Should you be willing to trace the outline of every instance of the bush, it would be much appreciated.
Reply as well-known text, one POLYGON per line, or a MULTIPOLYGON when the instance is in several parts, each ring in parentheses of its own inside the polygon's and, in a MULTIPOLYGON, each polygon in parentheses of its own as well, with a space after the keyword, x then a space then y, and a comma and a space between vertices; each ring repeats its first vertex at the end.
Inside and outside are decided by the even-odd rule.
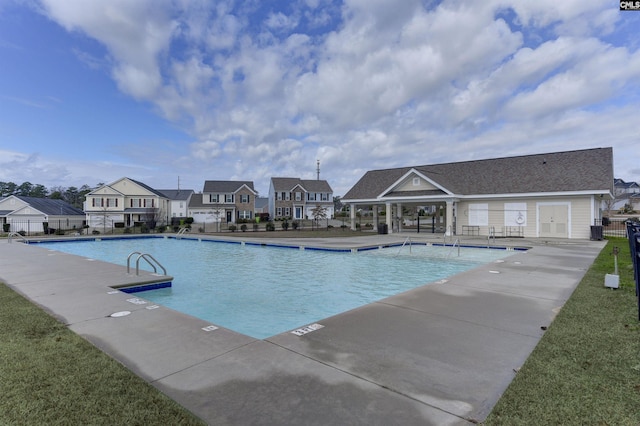
POLYGON ((99 235, 100 233, 100 231, 96 230, 95 228, 92 232, 93 235, 99 235))
POLYGON ((166 230, 166 226, 164 225, 160 225, 162 226, 157 226, 155 229, 156 232, 158 233, 162 233, 166 230))
POLYGON ((10 230, 10 224, 8 223, 4 223, 3 226, 3 231, 5 232, 9 232, 10 230))
POLYGON ((266 231, 275 231, 275 224, 274 226, 273 222, 269 221, 266 225, 266 231))
POLYGON ((63 235, 65 234, 64 230, 60 229, 57 229, 55 232, 56 235, 63 235))
POLYGON ((194 221, 193 217, 186 217, 184 222, 189 225, 193 223, 194 221))
POLYGON ((125 223, 123 222, 114 222, 114 225, 113 223, 114 228, 123 228, 125 227, 125 223))
POLYGON ((246 232, 247 228, 247 225, 246 224, 242 224, 240 228, 242 232, 246 232))
POLYGON ((173 230, 174 232, 178 232, 180 228, 179 226, 175 225, 174 227, 173 225, 173 230))
POLYGON ((124 229, 123 233, 126 234, 131 234, 132 232, 131 228, 128 227, 124 229))
POLYGON ((141 226, 140 232, 143 233, 149 233, 150 231, 149 232, 149 227, 145 224, 143 223, 141 226))
POLYGON ((259 230, 259 225, 258 223, 254 223, 253 226, 253 230, 254 232, 259 230))
POLYGON ((285 220, 284 218, 283 224, 282 222, 281 226, 284 231, 287 231, 289 227, 289 223, 286 218, 285 220))
POLYGON ((198 230, 199 233, 204 233, 205 231, 206 230, 202 227, 199 227, 198 230))
POLYGON ((231 232, 235 232, 236 228, 237 229, 235 225, 229 225, 228 228, 231 232))
POLYGON ((297 221, 293 221, 292 224, 292 228, 293 230, 297 230, 299 226, 299 222, 297 221))

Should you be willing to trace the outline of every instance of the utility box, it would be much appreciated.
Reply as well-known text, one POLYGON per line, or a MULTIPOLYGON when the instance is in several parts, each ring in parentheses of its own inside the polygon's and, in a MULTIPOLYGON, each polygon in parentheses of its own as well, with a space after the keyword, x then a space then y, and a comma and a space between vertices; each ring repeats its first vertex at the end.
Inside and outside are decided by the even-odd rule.
POLYGON ((615 289, 619 288, 619 275, 610 274, 606 274, 605 277, 605 287, 615 289))
POLYGON ((599 240, 597 241, 603 240, 603 226, 591 226, 591 240, 599 240))

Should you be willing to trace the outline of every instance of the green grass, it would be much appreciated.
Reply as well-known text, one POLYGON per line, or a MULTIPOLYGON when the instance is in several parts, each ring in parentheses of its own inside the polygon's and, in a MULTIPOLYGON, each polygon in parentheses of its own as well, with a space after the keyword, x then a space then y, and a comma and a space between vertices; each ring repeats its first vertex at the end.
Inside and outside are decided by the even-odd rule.
POLYGON ((124 424, 139 425, 169 424, 176 425, 199 425, 204 424, 192 414, 66 327, 4 284, 0 282, 0 425, 59 425, 63 424, 104 425, 124 424))
POLYGON ((628 241, 622 238, 611 238, 605 247, 512 382, 487 419, 484 425, 640 425, 640 325, 628 241), (612 253, 614 245, 621 249, 618 257, 621 288, 613 291, 604 287, 605 274, 614 272, 614 258, 612 253))

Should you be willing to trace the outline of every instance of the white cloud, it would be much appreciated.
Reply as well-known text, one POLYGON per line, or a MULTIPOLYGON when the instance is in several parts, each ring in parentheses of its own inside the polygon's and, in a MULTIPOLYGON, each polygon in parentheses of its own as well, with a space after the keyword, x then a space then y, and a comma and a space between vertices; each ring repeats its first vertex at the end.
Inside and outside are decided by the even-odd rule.
POLYGON ((123 93, 152 104, 160 115, 184 128, 196 141, 183 148, 176 166, 180 172, 200 176, 200 180, 215 178, 266 179, 275 175, 314 176, 316 159, 320 159, 324 177, 335 181, 336 193, 343 193, 368 169, 539 151, 571 149, 587 146, 628 145, 629 132, 615 130, 604 121, 629 113, 640 74, 640 53, 627 46, 612 46, 604 37, 615 33, 622 19, 613 6, 604 0, 530 1, 491 0, 484 2, 452 0, 425 7, 425 1, 347 0, 339 4, 325 0, 301 0, 291 5, 289 14, 276 4, 258 16, 259 3, 168 1, 82 0, 42 0, 49 17, 70 31, 79 31, 103 44, 109 52, 110 73, 123 93), (593 126, 601 125, 620 137, 608 137, 593 126), (317 29, 334 21, 332 28, 317 29))

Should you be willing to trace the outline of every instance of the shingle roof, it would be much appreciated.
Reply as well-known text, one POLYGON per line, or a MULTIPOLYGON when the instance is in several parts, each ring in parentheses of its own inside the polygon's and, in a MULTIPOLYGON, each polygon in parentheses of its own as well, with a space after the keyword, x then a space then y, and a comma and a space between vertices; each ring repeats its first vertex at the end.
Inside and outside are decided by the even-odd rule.
POLYGON ((447 190, 457 195, 477 195, 593 191, 612 191, 613 181, 613 157, 612 148, 597 148, 591 149, 481 160, 452 163, 438 164, 369 171, 344 195, 343 200, 371 199, 380 196, 399 179, 410 170, 414 169, 447 190))
POLYGON ((167 197, 161 192, 139 181, 133 180, 135 179, 127 178, 131 181, 139 185, 145 189, 151 192, 160 197, 165 198, 167 197))
POLYGON ((212 193, 231 193, 235 192, 245 185, 253 191, 255 192, 253 182, 251 181, 230 181, 210 180, 205 181, 203 192, 212 193))
POLYGON ((21 196, 15 196, 18 198, 28 204, 33 208, 49 216, 58 215, 66 216, 71 215, 76 215, 85 216, 85 213, 81 210, 74 207, 63 200, 21 196))
POLYGON ((188 189, 161 189, 157 191, 162 193, 167 198, 171 200, 187 200, 194 192, 194 190, 188 189))
POLYGON ((306 192, 333 192, 329 184, 326 180, 303 180, 298 178, 284 177, 274 177, 271 178, 273 185, 275 191, 291 191, 296 185, 300 185, 306 192))

